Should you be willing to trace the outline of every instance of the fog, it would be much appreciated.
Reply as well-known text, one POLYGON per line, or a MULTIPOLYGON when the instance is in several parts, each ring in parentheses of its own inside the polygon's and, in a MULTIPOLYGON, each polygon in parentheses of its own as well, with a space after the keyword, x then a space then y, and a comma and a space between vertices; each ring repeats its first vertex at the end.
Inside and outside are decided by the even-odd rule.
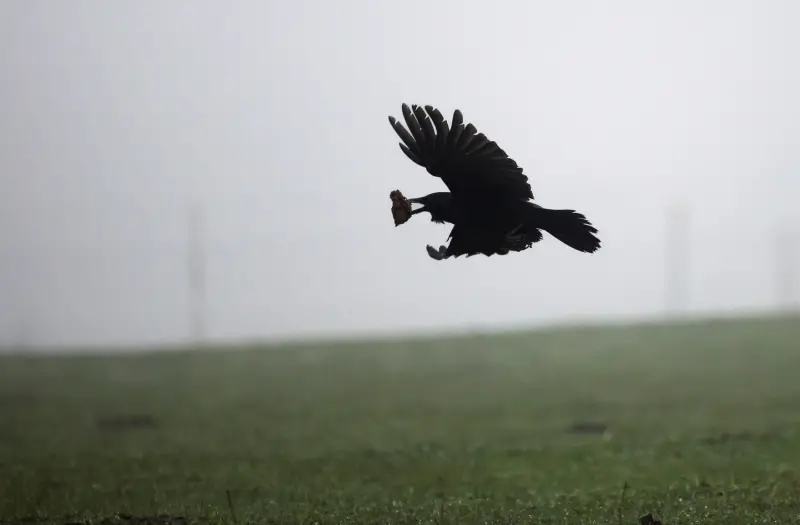
POLYGON ((622 1, 338 1, 279 2, 4 0, 0 12, 0 345, 136 345, 181 341, 192 334, 189 268, 191 209, 202 215, 202 229, 196 231, 205 255, 205 334, 210 340, 258 339, 433 330, 470 330, 582 320, 628 319, 663 315, 669 298, 667 230, 671 208, 689 212, 686 272, 675 274, 687 293, 673 307, 686 314, 773 308, 792 298, 785 269, 800 241, 800 101, 800 4, 792 0, 622 1), (531 250, 507 256, 434 261, 425 252, 425 244, 442 245, 450 229, 420 216, 395 229, 388 194, 395 187, 412 197, 446 188, 403 155, 386 116, 401 116, 401 103, 434 104, 449 120, 455 108, 526 169, 537 201, 546 207, 578 209, 598 227, 604 246, 593 256, 576 252, 548 236, 531 250), (781 250, 780 237, 796 239, 781 250))

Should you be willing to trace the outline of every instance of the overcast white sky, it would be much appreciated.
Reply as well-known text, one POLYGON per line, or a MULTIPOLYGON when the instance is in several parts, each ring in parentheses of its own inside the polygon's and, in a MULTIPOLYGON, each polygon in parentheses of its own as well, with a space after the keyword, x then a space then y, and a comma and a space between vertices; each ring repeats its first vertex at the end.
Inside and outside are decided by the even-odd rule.
POLYGON ((663 306, 664 208, 679 201, 692 209, 691 310, 771 306, 775 300, 775 227, 800 229, 800 102, 800 3, 795 0, 545 1, 410 0, 389 3, 372 0, 307 1, 3 0, 0 11, 0 343, 59 344, 149 343, 184 338, 187 333, 187 206, 202 202, 207 220, 208 335, 216 338, 301 336, 307 334, 393 331, 424 328, 471 328, 583 318, 658 314, 663 306), (388 192, 397 187, 410 197, 445 188, 402 154, 386 116, 400 116, 401 102, 437 105, 449 119, 455 107, 526 169, 540 205, 581 210, 599 228, 604 247, 593 256, 575 252, 548 236, 532 250, 503 257, 432 261, 423 246, 444 242, 449 230, 418 217, 398 229, 392 225, 388 192))

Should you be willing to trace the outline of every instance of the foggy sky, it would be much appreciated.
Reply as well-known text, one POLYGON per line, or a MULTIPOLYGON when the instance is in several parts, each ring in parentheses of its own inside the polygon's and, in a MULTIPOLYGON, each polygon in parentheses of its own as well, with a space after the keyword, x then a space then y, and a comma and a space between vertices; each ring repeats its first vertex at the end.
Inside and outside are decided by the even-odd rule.
POLYGON ((800 231, 800 102, 800 4, 794 0, 568 1, 277 1, 4 0, 0 12, 0 344, 132 344, 179 340, 187 335, 187 214, 192 203, 203 208, 206 221, 208 332, 214 338, 273 337, 433 328, 475 328, 576 319, 657 315, 663 307, 665 209, 679 204, 692 212, 690 311, 768 307, 775 303, 775 238, 780 228, 800 231), (411 197, 446 188, 403 155, 386 116, 400 116, 402 102, 435 105, 449 120, 455 108, 524 167, 541 206, 578 209, 598 227, 604 247, 592 256, 573 251, 549 236, 529 251, 504 257, 432 261, 423 247, 444 243, 450 227, 430 224, 425 214, 396 229, 392 224, 388 191, 398 188, 411 197))

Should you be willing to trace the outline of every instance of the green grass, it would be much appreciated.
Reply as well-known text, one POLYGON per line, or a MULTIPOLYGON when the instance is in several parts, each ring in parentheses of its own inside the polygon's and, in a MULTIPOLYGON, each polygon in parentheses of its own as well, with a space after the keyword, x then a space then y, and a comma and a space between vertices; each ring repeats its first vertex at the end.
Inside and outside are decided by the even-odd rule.
POLYGON ((34 517, 44 522, 98 521, 118 513, 181 515, 200 523, 632 523, 648 511, 666 524, 723 524, 796 523, 800 514, 800 318, 715 321, 682 325, 570 329, 422 341, 303 345, 142 354, 112 357, 0 358, 0 522, 34 517), (97 427, 97 419, 123 413, 150 414, 158 420, 155 428, 109 430, 97 427), (584 420, 602 421, 610 427, 604 435, 576 435, 567 431, 572 423, 584 420))

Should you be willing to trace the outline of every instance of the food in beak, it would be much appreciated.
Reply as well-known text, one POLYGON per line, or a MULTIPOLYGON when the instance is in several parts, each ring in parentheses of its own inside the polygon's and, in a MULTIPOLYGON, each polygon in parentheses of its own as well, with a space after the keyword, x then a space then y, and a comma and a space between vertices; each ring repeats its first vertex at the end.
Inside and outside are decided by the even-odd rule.
POLYGON ((405 196, 398 190, 392 190, 389 195, 392 202, 391 212, 396 226, 403 224, 409 220, 412 214, 412 209, 411 204, 405 196))

